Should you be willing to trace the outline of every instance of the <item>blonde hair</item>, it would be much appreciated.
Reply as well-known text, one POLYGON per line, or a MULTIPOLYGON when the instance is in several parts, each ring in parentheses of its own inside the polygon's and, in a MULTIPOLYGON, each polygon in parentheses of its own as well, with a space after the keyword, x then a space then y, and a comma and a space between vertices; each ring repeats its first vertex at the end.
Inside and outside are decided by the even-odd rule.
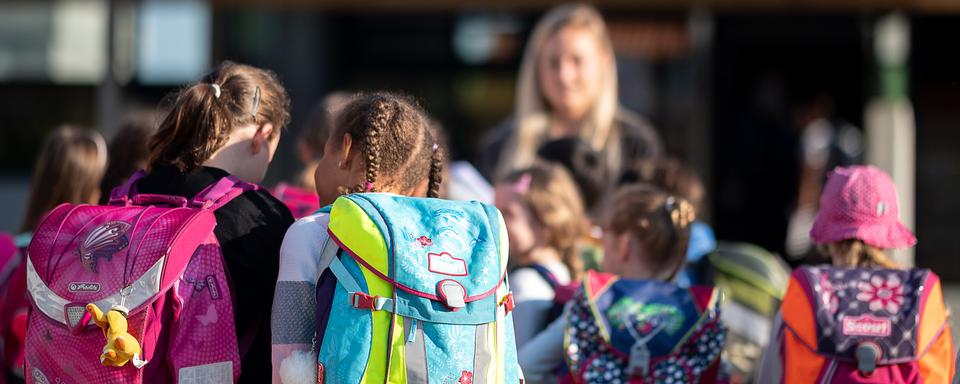
POLYGON ((580 252, 580 240, 585 232, 584 213, 581 199, 576 186, 566 169, 556 163, 536 162, 530 167, 510 173, 501 181, 513 184, 521 195, 521 200, 531 211, 535 220, 543 226, 548 234, 547 245, 557 250, 568 269, 572 280, 579 280, 583 267, 580 252))
POLYGON ((534 162, 538 147, 548 139, 548 128, 551 112, 540 87, 537 74, 539 57, 546 41, 564 28, 585 28, 595 35, 602 49, 609 53, 610 59, 598 95, 579 134, 580 138, 592 148, 606 155, 605 163, 614 174, 619 173, 621 159, 620 132, 613 124, 618 109, 617 72, 612 45, 607 28, 601 15, 594 7, 582 4, 568 4, 555 7, 543 16, 536 26, 528 43, 521 66, 516 94, 515 111, 515 128, 506 142, 499 163, 497 173, 502 175, 512 170, 529 166, 534 162))
POLYGON ((833 265, 837 266, 846 267, 877 268, 900 269, 902 267, 890 259, 882 249, 876 247, 865 243, 858 239, 850 239, 837 242, 824 244, 820 245, 821 252, 831 257, 833 265))
POLYGON ((651 186, 640 184, 626 185, 616 191, 607 210, 607 227, 610 233, 618 235, 627 233, 646 251, 647 263, 654 268, 652 276, 665 281, 672 280, 686 262, 685 256, 690 236, 690 225, 695 219, 695 211, 693 206, 683 198, 671 195, 651 186))
POLYGON ((64 203, 83 204, 95 203, 94 199, 100 188, 100 184, 106 168, 107 158, 107 148, 104 138, 96 131, 80 129, 72 126, 61 126, 49 135, 35 166, 27 209, 21 228, 23 232, 33 231, 38 224, 42 216, 60 204, 64 203))

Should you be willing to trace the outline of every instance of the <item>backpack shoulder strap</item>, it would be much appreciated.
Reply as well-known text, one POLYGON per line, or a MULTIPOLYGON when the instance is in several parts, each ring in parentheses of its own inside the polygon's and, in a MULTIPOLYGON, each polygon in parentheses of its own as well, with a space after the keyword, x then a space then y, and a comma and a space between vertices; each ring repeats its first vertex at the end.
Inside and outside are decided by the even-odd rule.
POLYGON ((815 315, 815 304, 811 296, 809 279, 803 268, 798 268, 791 275, 781 306, 781 313, 783 324, 805 344, 813 350, 817 351, 817 319, 815 315))
POLYGON ((548 269, 544 266, 536 263, 529 266, 528 267, 532 269, 538 273, 543 279, 547 281, 551 288, 555 291, 560 284, 558 280, 554 274, 548 269))
POLYGON ((258 185, 242 181, 231 175, 222 178, 215 183, 207 187, 197 194, 191 201, 192 205, 199 206, 206 209, 215 210, 225 205, 235 198, 248 191, 252 191, 261 189, 258 185))

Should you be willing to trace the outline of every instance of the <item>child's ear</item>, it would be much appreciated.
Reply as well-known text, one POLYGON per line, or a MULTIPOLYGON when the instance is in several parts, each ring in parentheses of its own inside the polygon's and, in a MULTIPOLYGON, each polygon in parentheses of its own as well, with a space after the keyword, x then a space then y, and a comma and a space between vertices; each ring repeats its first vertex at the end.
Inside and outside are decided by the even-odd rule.
POLYGON ((635 243, 632 241, 632 237, 625 231, 624 233, 617 235, 616 240, 616 246, 617 254, 616 256, 621 263, 625 264, 629 261, 634 250, 635 243))
POLYGON ((269 142, 270 139, 273 135, 274 128, 271 123, 267 123, 262 125, 257 126, 256 130, 253 137, 251 141, 251 150, 253 155, 257 155, 269 142))
POLYGON ((351 151, 353 150, 352 143, 352 136, 348 133, 344 133, 341 140, 341 158, 339 159, 338 166, 342 169, 349 169, 351 164, 351 151))

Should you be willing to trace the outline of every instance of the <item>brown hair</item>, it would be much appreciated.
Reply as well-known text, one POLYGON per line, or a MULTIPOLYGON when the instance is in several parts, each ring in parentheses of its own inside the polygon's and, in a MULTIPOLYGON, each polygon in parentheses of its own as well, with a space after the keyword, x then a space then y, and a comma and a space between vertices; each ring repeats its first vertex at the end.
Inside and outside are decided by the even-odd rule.
POLYGON ((280 131, 289 121, 289 99, 286 92, 272 71, 226 61, 218 66, 199 82, 185 88, 176 93, 170 111, 160 124, 157 132, 150 140, 150 167, 170 163, 185 172, 198 168, 226 143, 233 128, 248 124, 270 123, 274 126, 273 135, 278 135, 280 131))
POLYGON ((100 186, 107 160, 106 146, 103 137, 96 131, 84 130, 71 126, 61 126, 49 135, 35 166, 26 214, 22 223, 21 232, 33 231, 43 215, 62 203, 93 203, 100 186))
POLYGON ((702 207, 704 188, 702 181, 697 173, 676 158, 664 158, 642 159, 627 165, 621 174, 617 184, 622 185, 641 183, 652 185, 674 195, 684 198, 699 211, 702 207))
POLYGON ((882 249, 869 245, 858 239, 850 239, 832 243, 823 244, 819 246, 821 252, 831 257, 833 265, 842 267, 881 268, 898 269, 902 267, 891 260, 882 249))
POLYGON ((336 91, 328 94, 321 100, 315 104, 301 130, 298 140, 307 146, 317 160, 322 156, 325 144, 331 133, 337 113, 350 101, 351 95, 343 91, 336 91))
POLYGON ((101 183, 101 202, 106 203, 113 188, 117 187, 137 171, 147 167, 150 154, 148 143, 149 138, 156 132, 157 124, 160 116, 153 112, 139 111, 132 114, 125 119, 116 134, 111 140, 108 147, 108 164, 101 183))
POLYGON ((672 280, 686 262, 685 255, 690 236, 690 225, 695 219, 694 207, 683 198, 671 195, 649 185, 637 184, 622 187, 615 192, 607 211, 607 226, 609 233, 618 234, 629 233, 636 242, 645 249, 649 264, 656 270, 652 275, 661 280, 672 280))
MULTIPOLYGON (((442 176, 443 151, 436 142, 431 132, 430 123, 425 113, 416 103, 407 97, 385 92, 356 95, 341 111, 337 117, 332 138, 338 138, 347 133, 352 137, 364 166, 364 181, 352 187, 341 186, 341 194, 381 191, 391 187, 401 190, 412 190, 425 178, 429 178, 428 197, 438 197, 442 176)), ((333 142, 339 144, 339 139, 333 142)))
POLYGON ((547 244, 558 251, 563 262, 568 267, 572 281, 579 280, 583 267, 580 251, 579 242, 585 231, 585 220, 581 198, 576 185, 567 170, 559 164, 538 161, 528 168, 515 171, 507 175, 502 181, 513 184, 518 183, 529 183, 519 188, 526 189, 521 198, 524 205, 530 208, 535 220, 546 228, 548 235, 547 244))

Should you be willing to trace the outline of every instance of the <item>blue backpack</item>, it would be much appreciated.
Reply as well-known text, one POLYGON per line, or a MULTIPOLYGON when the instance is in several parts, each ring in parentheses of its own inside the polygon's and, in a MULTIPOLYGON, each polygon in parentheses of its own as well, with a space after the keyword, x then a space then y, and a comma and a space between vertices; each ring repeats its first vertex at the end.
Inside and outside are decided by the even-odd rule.
POLYGON ((720 357, 725 337, 725 329, 720 320, 720 293, 716 288, 707 286, 681 288, 674 284, 654 281, 621 279, 615 275, 588 271, 581 288, 575 295, 567 313, 564 330, 564 351, 568 375, 563 382, 584 383, 716 383, 724 380, 720 367, 720 357))
POLYGON ((476 202, 459 202, 425 198, 413 198, 381 193, 343 195, 330 208, 329 240, 324 247, 324 258, 332 257, 332 262, 319 279, 317 287, 317 340, 319 381, 334 383, 382 383, 386 382, 479 384, 484 383, 520 383, 522 378, 517 359, 512 317, 513 301, 506 282, 507 239, 500 213, 492 206, 476 202))

